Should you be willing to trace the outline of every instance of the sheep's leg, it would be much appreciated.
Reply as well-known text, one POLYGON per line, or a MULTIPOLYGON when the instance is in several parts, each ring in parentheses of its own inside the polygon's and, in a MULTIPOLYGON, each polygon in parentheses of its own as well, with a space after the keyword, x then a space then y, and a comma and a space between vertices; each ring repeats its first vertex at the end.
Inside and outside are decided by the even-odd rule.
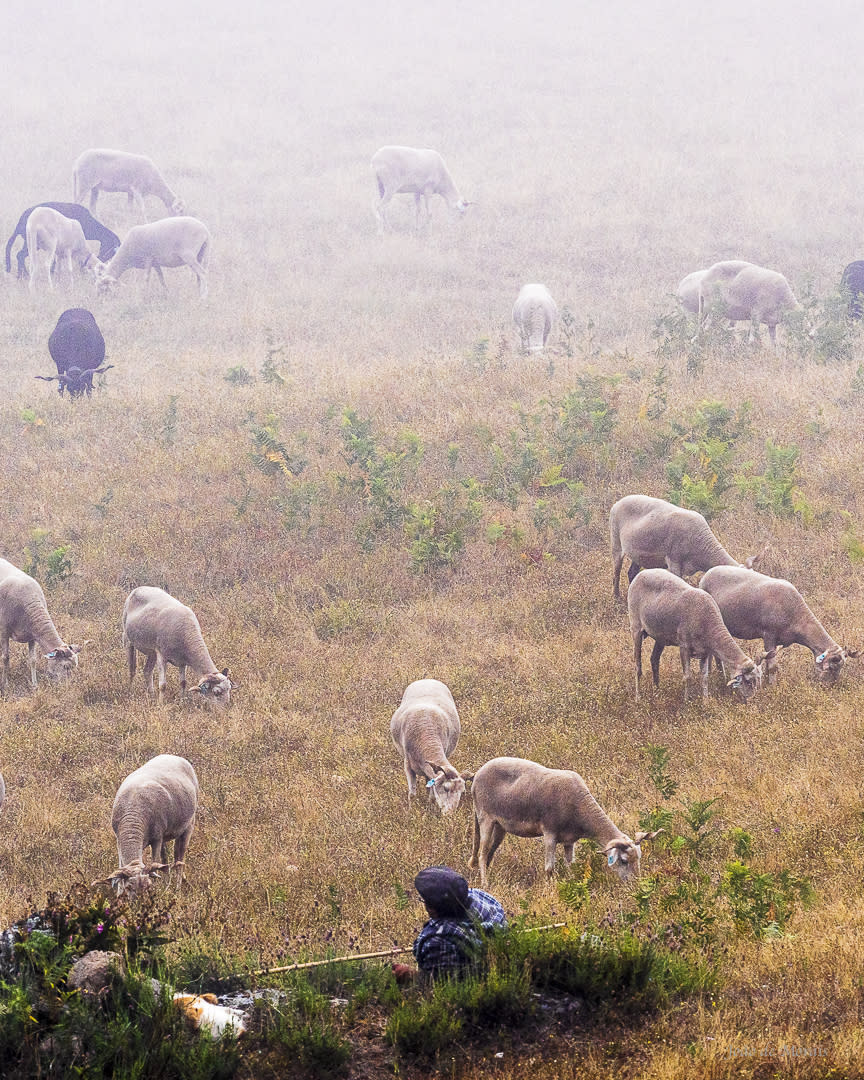
POLYGON ((147 222, 147 217, 146 210, 141 192, 136 188, 130 188, 129 199, 130 203, 132 202, 133 198, 143 219, 147 222))
POLYGON ((487 834, 485 850, 484 865, 488 868, 496 852, 506 835, 506 831, 497 821, 493 821, 487 834))
POLYGON ((568 868, 572 865, 574 854, 575 843, 571 843, 567 844, 563 844, 563 851, 565 864, 568 868))
POLYGON ((2 659, 2 666, 0 666, 0 692, 5 693, 10 674, 9 647, 9 636, 5 635, 2 640, 2 654, 0 654, 0 659, 2 659))
POLYGON ((181 663, 179 666, 179 675, 181 695, 185 695, 187 683, 186 677, 187 665, 181 663))
MULTIPOLYGON (((152 268, 155 272, 158 279, 163 290, 167 292, 167 288, 162 271, 161 266, 157 263, 153 262, 152 268)), ((149 269, 148 271, 148 277, 149 275, 149 269)))
POLYGON ((776 324, 768 324, 768 331, 769 337, 772 347, 776 347, 776 324))
MULTIPOLYGON (((95 185, 90 189, 89 196, 89 208, 92 213, 96 205, 99 193, 99 186, 95 185)), ((82 199, 80 200, 83 204, 83 192, 82 195, 82 199)))
POLYGON ((702 697, 707 700, 708 694, 708 680, 710 672, 711 653, 701 661, 702 697))
POLYGON ((404 763, 404 769, 408 785, 408 808, 410 811, 411 801, 416 794, 416 776, 406 759, 404 763))
POLYGON ((640 629, 633 634, 634 650, 634 656, 636 673, 635 677, 636 683, 636 701, 640 701, 640 682, 642 674, 642 651, 643 631, 640 629))
POLYGON ((679 562, 675 561, 671 557, 667 556, 666 561, 667 567, 670 572, 679 578, 683 578, 683 565, 679 562))
POLYGON ((383 188, 379 180, 379 200, 375 207, 375 211, 378 224, 378 229, 379 233, 385 232, 387 228, 387 222, 384 210, 392 197, 392 193, 387 193, 383 188))
POLYGON ((621 600, 620 585, 620 578, 623 562, 623 552, 619 551, 613 551, 613 595, 616 600, 621 600))
POLYGON ((147 681, 148 688, 150 693, 154 693, 154 670, 156 663, 156 655, 154 651, 153 653, 146 653, 146 659, 142 674, 143 678, 147 681))
POLYGON ((158 671, 158 703, 162 705, 164 698, 164 692, 167 680, 166 673, 166 662, 164 657, 157 649, 156 656, 156 663, 158 671))
POLYGON ((201 299, 206 298, 207 294, 207 269, 200 264, 195 256, 190 256, 184 260, 187 266, 191 269, 198 279, 199 295, 201 299))
POLYGON ((545 857, 544 862, 544 867, 547 877, 553 877, 555 866, 555 851, 557 842, 554 833, 544 833, 543 837, 544 853, 545 857))
POLYGON ((420 222, 420 209, 421 195, 419 192, 414 194, 415 206, 415 229, 419 232, 421 227, 420 222))
POLYGON ((37 643, 31 640, 28 644, 28 657, 30 672, 31 685, 34 690, 37 686, 37 678, 36 671, 37 657, 36 659, 37 643))
POLYGON ((771 685, 776 682, 778 669, 777 656, 777 641, 770 637, 763 637, 763 650, 765 654, 764 658, 766 679, 767 685, 771 685))
POLYGON ((651 655, 651 666, 653 682, 655 687, 659 687, 659 667, 661 654, 666 646, 658 640, 655 640, 651 655))
POLYGON ((477 868, 480 843, 480 832, 479 821, 475 810, 473 817, 474 822, 472 852, 469 861, 469 868, 477 868))
MULTIPOLYGON (((194 828, 191 825, 188 829, 176 838, 174 846, 174 869, 177 873, 177 886, 179 890, 182 883, 183 873, 183 865, 185 861, 185 856, 191 837, 194 828)), ((163 862, 168 861, 163 858, 163 862)))
POLYGON ((684 647, 679 647, 679 653, 683 672, 684 684, 684 701, 687 702, 689 698, 691 672, 690 667, 690 652, 684 647))

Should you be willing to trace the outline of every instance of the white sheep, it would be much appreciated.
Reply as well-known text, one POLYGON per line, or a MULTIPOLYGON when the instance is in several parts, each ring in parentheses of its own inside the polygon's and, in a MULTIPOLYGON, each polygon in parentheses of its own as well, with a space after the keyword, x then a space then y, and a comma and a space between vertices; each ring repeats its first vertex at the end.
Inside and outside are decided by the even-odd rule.
POLYGON ((385 207, 396 193, 414 194, 417 230, 421 227, 420 208, 422 198, 425 208, 426 223, 430 222, 429 196, 436 194, 441 196, 450 208, 463 215, 469 204, 460 194, 440 153, 435 150, 400 146, 383 146, 371 158, 371 166, 376 178, 379 200, 375 207, 380 230, 386 228, 385 207))
POLYGON ((581 776, 574 771, 547 768, 529 760, 510 757, 498 757, 484 764, 476 773, 472 787, 474 810, 474 838, 470 866, 480 870, 481 886, 486 887, 488 866, 507 833, 522 837, 543 837, 546 875, 554 873, 556 844, 563 844, 565 864, 572 864, 575 843, 582 838, 593 839, 607 856, 607 864, 622 880, 640 872, 641 842, 658 834, 639 832, 634 841, 616 827, 591 794, 581 776))
POLYGON ((151 269, 155 271, 163 289, 166 285, 161 269, 188 266, 198 278, 199 297, 206 298, 208 291, 208 267, 211 243, 211 237, 206 225, 193 217, 172 217, 131 228, 109 263, 96 266, 96 276, 98 291, 103 292, 116 283, 123 273, 132 268, 147 270, 148 281, 151 269))
POLYGON ((186 667, 203 676, 197 686, 190 687, 190 692, 199 692, 204 700, 219 707, 227 706, 230 700, 230 692, 238 686, 228 677, 228 669, 218 672, 205 644, 197 618, 191 609, 160 588, 141 586, 132 591, 125 602, 122 620, 124 646, 127 650, 130 681, 136 674, 136 650, 146 655, 143 676, 149 680, 149 690, 153 691, 154 667, 158 667, 158 701, 162 704, 166 677, 166 665, 170 664, 179 668, 181 694, 186 692, 186 667))
POLYGON ((93 210, 100 192, 126 192, 129 206, 136 203, 142 216, 146 217, 143 199, 149 195, 159 198, 173 215, 183 215, 185 211, 184 203, 171 190, 150 158, 145 156, 110 149, 92 149, 84 152, 77 158, 73 170, 74 200, 82 205, 89 194, 89 209, 93 210))
POLYGON ((767 324, 771 344, 776 346, 776 326, 788 311, 802 310, 802 306, 796 299, 786 278, 781 273, 748 263, 742 265, 740 260, 729 260, 716 263, 706 271, 699 284, 699 300, 698 311, 700 323, 703 329, 711 312, 715 310, 724 317, 734 321, 750 320, 751 326, 748 341, 756 341, 759 323, 767 324))
POLYGON ((529 352, 541 352, 545 346, 552 328, 558 317, 558 307, 544 284, 533 283, 524 285, 520 291, 514 305, 512 315, 513 321, 520 334, 523 349, 529 352))
POLYGON ((416 792, 416 778, 421 777, 443 813, 454 811, 458 806, 467 780, 471 780, 471 773, 458 773, 446 756, 455 749, 460 733, 460 721, 452 694, 444 683, 434 679, 424 679, 412 682, 404 691, 400 705, 391 719, 390 730, 394 744, 403 756, 404 769, 408 784, 408 806, 416 792))
MULTIPOLYGON (((691 314, 698 315, 699 309, 701 284, 708 272, 708 268, 687 274, 681 281, 676 291, 678 299, 684 309, 691 314)), ((729 268, 736 267, 740 269, 753 264, 743 260, 730 260, 723 264, 729 268)))
POLYGON ((32 210, 27 220, 25 231, 26 246, 30 255, 29 289, 35 290, 40 251, 45 253, 45 265, 49 287, 53 290, 54 286, 52 272, 56 260, 56 272, 59 278, 59 267, 65 262, 67 267, 70 286, 73 280, 75 264, 83 270, 98 263, 88 246, 80 223, 47 206, 38 206, 32 210))
MULTIPOLYGON (((741 566, 722 546, 701 514, 657 498, 634 493, 619 500, 610 509, 610 542, 613 561, 613 592, 616 599, 620 599, 620 574, 625 554, 632 560, 627 576, 631 583, 640 569, 664 567, 681 578, 720 565, 741 566)), ((744 565, 751 567, 758 562, 760 555, 748 557, 744 565)))
POLYGON ((149 886, 151 877, 168 868, 167 842, 174 840, 173 865, 179 886, 182 879, 186 851, 194 829, 199 787, 195 770, 185 758, 163 753, 151 759, 126 777, 117 791, 112 810, 112 827, 117 840, 119 867, 107 880, 121 893, 128 891, 134 895, 149 886), (145 865, 144 853, 150 847, 152 865, 145 865))
POLYGON ((0 677, 0 691, 5 691, 9 676, 9 639, 27 644, 32 688, 36 688, 36 648, 47 650, 43 656, 49 661, 48 674, 55 678, 65 677, 77 666, 81 645, 67 645, 60 636, 49 614, 44 593, 38 582, 6 560, 0 559, 0 647, 2 651, 2 673, 0 677))
POLYGON ((795 586, 786 580, 773 578, 744 567, 718 566, 708 571, 700 581, 699 587, 710 594, 717 603, 725 625, 733 637, 745 640, 762 639, 766 656, 768 681, 772 682, 776 667, 777 648, 800 644, 810 649, 813 654, 818 674, 824 683, 833 683, 838 679, 847 657, 857 657, 857 652, 845 649, 830 636, 813 613, 795 586))
POLYGON ((640 701, 640 681, 642 673, 642 642, 646 636, 655 640, 650 660, 654 685, 659 685, 659 663, 664 647, 678 646, 684 677, 684 700, 689 698, 691 658, 701 660, 702 688, 703 697, 707 696, 707 684, 712 657, 731 675, 728 684, 742 701, 747 701, 762 685, 763 668, 743 652, 725 627, 718 605, 708 593, 689 584, 665 569, 647 569, 638 574, 630 586, 627 599, 628 613, 633 642, 636 673, 636 700, 640 701))

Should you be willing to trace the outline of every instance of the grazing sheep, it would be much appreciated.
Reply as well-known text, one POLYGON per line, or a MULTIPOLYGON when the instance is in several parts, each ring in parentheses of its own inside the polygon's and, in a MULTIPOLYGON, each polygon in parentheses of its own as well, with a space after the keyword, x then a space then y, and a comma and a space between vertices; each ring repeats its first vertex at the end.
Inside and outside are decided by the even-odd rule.
POLYGON ((628 614, 633 641, 636 672, 636 700, 640 701, 640 681, 642 673, 642 643, 645 636, 655 639, 650 661, 654 685, 659 686, 659 661, 665 646, 678 646, 684 677, 684 701, 689 697, 691 657, 701 661, 702 687, 703 698, 707 696, 707 683, 712 656, 731 676, 728 683, 742 701, 748 701, 761 686, 763 669, 742 651, 725 626, 719 609, 713 597, 664 569, 647 569, 637 575, 630 587, 627 598, 628 614))
POLYGON ((185 215, 185 204, 171 190, 149 157, 120 151, 104 149, 92 149, 82 153, 76 160, 73 170, 74 200, 82 205, 89 194, 90 211, 94 208, 100 191, 107 192, 126 192, 129 207, 135 201, 142 216, 146 217, 143 199, 149 195, 157 197, 173 215, 185 215))
POLYGON ((161 269, 188 266, 197 277, 200 298, 206 298, 208 290, 207 280, 211 238, 208 228, 200 221, 191 217, 173 217, 134 227, 129 231, 109 264, 99 264, 96 269, 97 286, 100 293, 108 290, 129 268, 146 269, 148 281, 151 269, 155 271, 163 289, 166 285, 161 269))
POLYGON ((45 263, 49 286, 53 291, 52 267, 57 263, 56 271, 59 277, 59 266, 64 259, 68 269, 69 283, 73 280, 73 264, 77 263, 82 270, 96 261, 88 246, 80 223, 63 215, 47 206, 42 206, 32 210, 27 220, 25 231, 26 243, 30 256, 30 267, 29 288, 34 291, 36 282, 39 250, 47 252, 45 263))
MULTIPOLYGON (((613 563, 613 595, 620 600, 620 574, 625 554, 632 560, 627 576, 631 583, 640 569, 665 567, 680 578, 720 565, 741 566, 731 557, 714 535, 704 517, 697 512, 677 506, 664 500, 634 493, 619 500, 610 509, 610 540, 613 563)), ((757 563, 760 555, 748 557, 744 565, 751 567, 757 563)))
MULTIPOLYGON (((701 283, 708 273, 708 269, 703 269, 688 274, 681 280, 676 291, 679 301, 684 309, 688 312, 695 315, 699 315, 700 289, 701 283)), ((731 260, 724 263, 725 266, 742 268, 755 265, 742 260, 731 260)))
POLYGON ((471 780, 471 774, 458 772, 449 761, 447 755, 455 749, 460 733, 460 721, 452 694, 444 683, 434 679, 422 679, 411 683, 404 691, 400 705, 391 719, 390 729, 394 745, 403 754, 404 769, 408 784, 408 806, 416 792, 416 778, 421 777, 443 813, 454 811, 458 806, 467 780, 471 780))
POLYGON ((520 334, 523 349, 529 352, 541 352, 546 345, 551 329, 558 316, 557 305, 543 284, 527 284, 522 287, 514 305, 512 315, 513 321, 520 334))
POLYGON ((841 277, 841 288, 848 296, 848 317, 853 320, 861 319, 863 309, 862 304, 862 297, 864 297, 864 261, 853 261, 846 266, 841 277))
POLYGON ((92 375, 103 373, 115 365, 103 365, 105 354, 105 341, 92 313, 82 308, 73 308, 62 312, 48 342, 49 351, 59 373, 55 376, 34 376, 43 381, 57 380, 60 396, 67 388, 71 398, 87 393, 88 398, 92 393, 92 375))
POLYGON ((474 838, 470 866, 480 869, 481 887, 486 887, 488 865, 506 834, 524 837, 543 837, 546 875, 552 876, 554 869, 556 844, 563 844, 565 864, 572 864, 575 842, 583 838, 594 839, 607 857, 608 866, 623 880, 639 873, 641 853, 639 844, 657 834, 637 833, 635 841, 618 829, 592 796, 580 775, 573 771, 546 768, 532 761, 514 757, 498 757, 484 764, 475 775, 472 787, 474 810, 474 838))
POLYGON ((133 896, 148 887, 151 879, 158 871, 168 869, 166 844, 174 839, 174 869, 177 873, 177 884, 181 883, 185 855, 194 828, 199 787, 195 770, 185 758, 163 753, 153 758, 126 777, 117 791, 112 810, 112 827, 117 839, 119 867, 107 880, 122 893, 129 891, 133 896), (152 865, 145 867, 144 852, 150 846, 152 865))
POLYGON ((99 259, 103 262, 109 260, 120 245, 120 239, 115 233, 100 223, 88 210, 77 203, 57 202, 45 202, 31 207, 24 211, 6 245, 6 272, 11 273, 11 250, 16 238, 21 237, 24 242, 17 254, 18 271, 17 276, 20 281, 27 271, 26 262, 29 253, 26 238, 26 225, 32 211, 38 207, 45 207, 55 210, 67 218, 78 221, 81 226, 85 239, 100 243, 99 259))
POLYGON ((776 345, 776 326, 787 311, 802 309, 783 274, 748 263, 742 266, 740 259, 716 263, 706 271, 699 284, 699 299, 698 312, 701 326, 705 325, 709 314, 714 309, 732 321, 750 320, 751 328, 748 341, 756 341, 758 324, 766 323, 772 345, 776 345))
POLYGON ((799 643, 810 649, 814 656, 817 672, 824 683, 833 684, 838 679, 847 657, 854 657, 858 654, 837 644, 814 615, 796 588, 786 580, 773 578, 744 567, 718 566, 708 571, 701 580, 699 587, 711 595, 717 604, 726 627, 733 637, 745 640, 762 639, 766 655, 768 681, 772 682, 776 667, 777 648, 799 643))
POLYGON ((27 644, 32 688, 36 686, 36 647, 47 651, 44 658, 49 661, 48 674, 54 678, 66 677, 77 665, 81 646, 65 644, 58 633, 48 612, 44 593, 38 582, 6 560, 0 559, 0 647, 2 651, 2 674, 0 678, 0 691, 5 690, 9 676, 9 639, 27 644))
POLYGON ((136 674, 136 650, 147 656, 143 672, 152 693, 154 667, 159 666, 158 701, 162 704, 166 679, 166 663, 179 668, 181 694, 186 692, 186 667, 203 675, 198 685, 191 688, 189 692, 199 692, 204 700, 220 707, 227 706, 230 700, 230 691, 238 686, 228 677, 228 668, 218 671, 205 645, 197 618, 191 609, 160 588, 141 586, 132 591, 125 602, 122 620, 124 646, 127 650, 130 682, 136 674))
POLYGON ((430 222, 429 195, 439 194, 451 209, 463 215, 469 204, 460 194, 439 152, 429 149, 418 149, 401 146, 383 146, 371 158, 371 167, 376 177, 379 199, 375 208, 380 230, 386 228, 385 207, 396 193, 414 194, 417 230, 421 227, 420 212, 421 198, 425 207, 426 223, 430 222))

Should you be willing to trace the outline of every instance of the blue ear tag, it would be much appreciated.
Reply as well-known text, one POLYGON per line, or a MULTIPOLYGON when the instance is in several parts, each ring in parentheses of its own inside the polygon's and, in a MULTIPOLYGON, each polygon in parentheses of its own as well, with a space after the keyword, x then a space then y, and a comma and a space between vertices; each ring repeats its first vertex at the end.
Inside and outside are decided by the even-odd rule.
POLYGON ((52 651, 51 653, 47 654, 46 658, 52 659, 56 657, 56 651, 52 651))
POLYGON ((826 654, 826 652, 824 652, 816 658, 816 662, 817 664, 821 663, 825 660, 826 654))
POLYGON ((614 864, 615 860, 615 855, 614 853, 610 853, 608 857, 608 865, 611 866, 614 864))
POLYGON ((426 786, 427 788, 434 787, 435 783, 435 779, 431 779, 427 781, 426 786))

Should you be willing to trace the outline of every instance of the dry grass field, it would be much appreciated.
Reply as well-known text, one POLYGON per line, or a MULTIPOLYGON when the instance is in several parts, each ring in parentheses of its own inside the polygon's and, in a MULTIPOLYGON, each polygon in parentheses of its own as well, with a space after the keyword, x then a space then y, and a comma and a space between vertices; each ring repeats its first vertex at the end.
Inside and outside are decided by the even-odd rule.
MULTIPOLYGON (((829 4, 804 23, 776 5, 695 11, 691 5, 559 6, 545 15, 511 3, 418 12, 381 0, 346 11, 327 3, 299 14, 256 1, 242 6, 156 1, 137 11, 98 2, 76 16, 60 4, 49 19, 19 7, 20 53, 10 42, 0 76, 6 119, 0 213, 9 233, 23 208, 43 199, 71 199, 71 164, 83 148, 110 145, 150 155, 214 237, 210 298, 202 303, 188 271, 167 271, 167 294, 132 271, 106 300, 84 278, 67 292, 0 282, 0 555, 35 574, 63 639, 86 643, 74 679, 29 690, 24 646, 12 644, 12 685, 0 705, 0 765, 10 793, 0 821, 0 924, 8 925, 51 891, 110 873, 117 859, 109 812, 119 781, 157 752, 188 756, 201 778, 201 809, 172 923, 177 953, 212 957, 233 970, 411 941, 423 918, 409 887, 418 868, 442 861, 468 873, 471 800, 448 818, 406 801, 405 780, 387 726, 406 683, 435 676, 452 687, 464 729, 453 762, 465 770, 503 753, 578 770, 616 823, 630 834, 654 807, 676 810, 715 798, 701 864, 716 887, 734 857, 731 829, 749 833, 753 872, 809 879, 813 901, 761 936, 727 923, 704 949, 720 975, 715 998, 667 1010, 638 1029, 601 1034, 576 1026, 568 1043, 513 1060, 478 1060, 460 1070, 465 1077, 863 1076, 862 671, 851 661, 838 688, 818 687, 806 649, 783 654, 780 680, 743 707, 715 684, 710 700, 684 705, 677 654, 664 655, 660 688, 635 705, 627 614, 612 602, 607 520, 612 501, 634 490, 669 498, 684 474, 726 548, 741 559, 767 545, 767 572, 792 579, 837 641, 864 648, 862 423, 864 346, 855 331, 813 341, 781 328, 777 353, 718 338, 700 361, 670 316, 678 279, 721 258, 741 257, 784 271, 800 297, 829 304, 846 262, 864 255, 860 170, 864 140, 854 4, 829 4), (119 623, 125 595, 140 583, 162 586, 196 609, 213 658, 242 685, 224 715, 180 701, 174 668, 162 707, 127 677, 119 623), (376 235, 369 156, 387 142, 438 147, 471 207, 459 222, 435 199, 431 228, 415 237, 411 198, 394 199, 392 233, 376 235), (32 376, 53 372, 46 340, 61 310, 78 304, 94 310, 115 367, 92 399, 72 403, 32 376), (544 281, 570 319, 546 357, 520 355, 508 312, 523 282, 544 281), (677 791, 665 801, 652 778, 649 746, 665 747, 677 791)), ((579 904, 572 899, 587 862, 546 884, 540 844, 508 838, 495 860, 489 886, 510 912, 545 921, 617 920, 651 898, 596 874, 579 904)), ((644 852, 643 873, 666 892, 685 865, 671 845, 644 852)), ((120 195, 101 196, 96 215, 121 235, 137 221, 120 195)))

